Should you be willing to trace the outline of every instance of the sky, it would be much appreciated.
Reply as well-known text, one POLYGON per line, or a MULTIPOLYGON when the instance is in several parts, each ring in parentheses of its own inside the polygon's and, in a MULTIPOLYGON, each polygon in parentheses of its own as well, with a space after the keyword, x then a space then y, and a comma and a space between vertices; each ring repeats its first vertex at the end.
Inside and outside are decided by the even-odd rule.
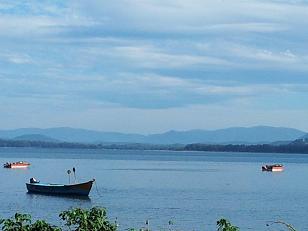
POLYGON ((0 129, 11 129, 25 127, 71 127, 110 131, 147 134, 172 130, 207 129, 211 130, 228 127, 265 125, 291 127, 308 131, 308 1, 302 0, 118 0, 57 1, 53 0, 21 1, 1 0, 0 5, 0 129))

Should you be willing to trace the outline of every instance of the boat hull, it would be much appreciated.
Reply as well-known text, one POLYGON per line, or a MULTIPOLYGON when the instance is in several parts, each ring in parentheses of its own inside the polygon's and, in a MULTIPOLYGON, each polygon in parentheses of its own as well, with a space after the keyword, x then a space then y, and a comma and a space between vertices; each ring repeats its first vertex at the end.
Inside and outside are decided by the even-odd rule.
POLYGON ((28 168, 29 165, 11 165, 12 166, 6 168, 10 168, 15 169, 18 168, 28 168))
POLYGON ((262 171, 278 172, 280 172, 284 171, 284 169, 283 165, 279 165, 278 164, 274 165, 268 165, 262 166, 262 171))
POLYGON ((274 172, 281 172, 285 169, 282 167, 273 167, 271 171, 274 172))
POLYGON ((19 168, 26 168, 30 166, 30 163, 22 161, 18 162, 8 163, 4 164, 4 168, 10 168, 14 169, 19 168))
POLYGON ((32 183, 26 183, 26 186, 29 193, 49 194, 60 195, 69 195, 84 196, 88 196, 92 187, 94 180, 83 183, 68 185, 52 184, 32 183))

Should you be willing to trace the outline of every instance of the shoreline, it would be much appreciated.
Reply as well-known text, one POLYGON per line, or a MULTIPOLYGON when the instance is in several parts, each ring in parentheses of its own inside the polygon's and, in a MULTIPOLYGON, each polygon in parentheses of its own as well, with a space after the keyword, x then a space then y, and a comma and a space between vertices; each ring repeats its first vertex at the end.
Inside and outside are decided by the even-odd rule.
POLYGON ((157 144, 135 143, 99 143, 95 144, 90 143, 66 142, 49 142, 43 141, 15 140, 8 140, 0 139, 0 148, 37 148, 70 149, 99 150, 123 150, 130 151, 128 150, 137 151, 162 151, 181 152, 185 151, 198 152, 221 152, 228 153, 232 152, 245 153, 267 153, 271 154, 275 153, 298 154, 308 154, 308 146, 307 142, 295 141, 288 144, 279 145, 267 144, 206 144, 202 143, 184 144, 157 144))

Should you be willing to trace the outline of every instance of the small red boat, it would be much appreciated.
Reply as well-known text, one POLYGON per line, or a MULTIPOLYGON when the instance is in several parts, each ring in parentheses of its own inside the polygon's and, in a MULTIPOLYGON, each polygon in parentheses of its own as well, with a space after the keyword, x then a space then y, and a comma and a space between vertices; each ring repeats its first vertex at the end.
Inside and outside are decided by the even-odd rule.
POLYGON ((262 171, 266 171, 277 172, 282 172, 284 170, 284 166, 280 164, 276 164, 272 165, 266 165, 262 166, 262 171))
POLYGON ((31 165, 30 164, 30 163, 24 161, 20 161, 18 162, 6 163, 4 164, 4 168, 26 168, 31 165))

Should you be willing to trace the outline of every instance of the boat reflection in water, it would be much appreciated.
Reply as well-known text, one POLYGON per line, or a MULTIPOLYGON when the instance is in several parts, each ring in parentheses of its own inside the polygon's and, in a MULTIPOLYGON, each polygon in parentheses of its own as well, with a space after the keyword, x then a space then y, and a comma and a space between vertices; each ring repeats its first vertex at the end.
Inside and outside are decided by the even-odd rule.
POLYGON ((262 171, 266 171, 277 172, 282 172, 284 170, 284 166, 281 164, 276 164, 272 165, 266 165, 262 166, 262 171))
POLYGON ((57 203, 62 203, 60 202, 61 200, 66 201, 73 201, 71 202, 80 201, 91 202, 91 197, 89 196, 72 195, 58 194, 54 194, 34 192, 29 192, 29 190, 26 194, 27 198, 31 199, 32 200, 43 200, 48 198, 48 200, 52 201, 53 199, 57 200, 57 203))
POLYGON ((35 193, 52 195, 71 196, 88 196, 91 190, 93 183, 96 180, 94 179, 87 182, 75 184, 69 184, 67 185, 61 184, 41 183, 33 178, 30 178, 30 183, 26 183, 26 186, 29 193, 35 193))

